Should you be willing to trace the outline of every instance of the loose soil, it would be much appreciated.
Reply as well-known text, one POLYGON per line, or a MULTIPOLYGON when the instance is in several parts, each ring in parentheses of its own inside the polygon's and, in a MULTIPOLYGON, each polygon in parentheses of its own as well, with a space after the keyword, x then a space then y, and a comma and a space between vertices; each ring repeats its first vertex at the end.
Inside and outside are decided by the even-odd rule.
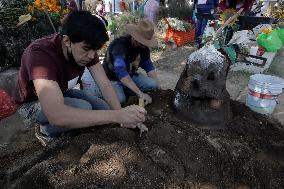
MULTIPOLYGON (((236 188, 273 188, 277 189, 284 188, 284 127, 276 121, 253 112, 243 105, 234 101, 230 101, 233 113, 233 119, 222 129, 201 128, 193 124, 178 119, 173 111, 171 103, 173 91, 165 90, 152 93, 153 103, 145 108, 148 110, 146 125, 150 129, 140 137, 138 130, 120 128, 116 125, 111 125, 71 132, 68 136, 62 136, 56 145, 44 149, 35 138, 32 130, 27 130, 25 134, 29 139, 13 148, 8 145, 1 148, 0 159, 0 188, 142 188, 205 188, 209 189, 236 188)), ((137 99, 129 100, 136 103, 137 99)))

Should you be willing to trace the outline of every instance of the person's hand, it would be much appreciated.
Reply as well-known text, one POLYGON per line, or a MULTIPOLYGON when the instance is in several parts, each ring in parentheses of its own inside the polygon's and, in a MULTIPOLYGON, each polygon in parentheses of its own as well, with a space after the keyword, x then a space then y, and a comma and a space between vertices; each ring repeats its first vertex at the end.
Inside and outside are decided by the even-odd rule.
POLYGON ((136 128, 136 125, 145 121, 146 110, 142 107, 140 107, 136 105, 130 105, 132 106, 128 106, 122 109, 118 110, 118 116, 117 114, 118 120, 117 122, 121 124, 122 127, 132 128, 136 128))
POLYGON ((138 127, 140 131, 140 138, 142 135, 142 133, 146 131, 147 132, 148 132, 148 128, 142 123, 140 123, 137 125, 137 129, 138 127))
POLYGON ((143 132, 147 132, 148 130, 148 129, 143 123, 139 123, 135 125, 127 124, 120 124, 120 126, 124 128, 128 128, 135 129, 137 127, 140 131, 140 137, 141 137, 143 132))
POLYGON ((141 98, 145 100, 145 105, 152 103, 152 99, 149 95, 145 93, 142 93, 138 96, 141 98))
POLYGON ((122 124, 121 122, 120 127, 125 128, 135 129, 137 126, 137 124, 122 124))

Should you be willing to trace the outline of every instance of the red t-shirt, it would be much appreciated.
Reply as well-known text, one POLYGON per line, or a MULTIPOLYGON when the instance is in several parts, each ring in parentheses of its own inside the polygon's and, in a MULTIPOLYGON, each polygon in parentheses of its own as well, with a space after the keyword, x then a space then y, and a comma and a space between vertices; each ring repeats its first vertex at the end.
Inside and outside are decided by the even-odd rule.
POLYGON ((244 11, 245 13, 249 11, 250 10, 252 5, 254 1, 252 0, 247 0, 239 1, 233 3, 231 4, 234 5, 234 3, 236 4, 236 7, 230 7, 229 1, 227 0, 222 0, 219 4, 220 9, 223 11, 230 8, 236 9, 237 11, 241 9, 242 8, 244 8, 244 11))
MULTIPOLYGON (((67 61, 64 56, 62 49, 61 39, 62 39, 60 35, 56 33, 37 40, 30 44, 25 50, 22 56, 18 79, 13 95, 13 99, 16 104, 20 105, 24 103, 34 101, 38 99, 33 83, 33 80, 38 79, 43 79, 52 80, 57 82, 63 94, 69 87, 70 89, 73 82, 73 85, 77 83, 79 77, 81 77, 83 73, 85 66, 80 66, 74 63, 67 61)), ((99 62, 99 58, 97 53, 95 57, 91 62, 86 65, 88 67, 94 65, 99 62)))

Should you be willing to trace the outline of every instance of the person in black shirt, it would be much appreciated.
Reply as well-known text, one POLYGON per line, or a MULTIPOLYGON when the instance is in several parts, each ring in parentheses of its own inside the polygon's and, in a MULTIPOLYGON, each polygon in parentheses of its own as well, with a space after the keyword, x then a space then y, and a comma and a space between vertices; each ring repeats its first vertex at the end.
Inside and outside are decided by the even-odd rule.
MULTIPOLYGON (((112 82, 121 103, 123 103, 126 101, 128 92, 135 94, 141 98, 145 99, 146 103, 151 103, 152 99, 149 95, 144 92, 152 90, 159 88, 159 84, 157 80, 157 74, 154 66, 151 60, 150 55, 150 51, 149 47, 153 47, 157 45, 157 41, 154 35, 154 27, 151 22, 145 20, 141 20, 137 25, 131 24, 126 25, 126 31, 127 35, 122 36, 118 38, 111 42, 107 50, 103 64, 103 66, 108 77, 112 82), (141 73, 137 73, 139 66, 147 72, 147 76, 141 73)), ((98 90, 93 88, 96 85, 92 85, 90 91, 94 93, 95 90, 96 96, 100 96, 98 90)), ((89 89, 83 88, 87 90, 89 89)))

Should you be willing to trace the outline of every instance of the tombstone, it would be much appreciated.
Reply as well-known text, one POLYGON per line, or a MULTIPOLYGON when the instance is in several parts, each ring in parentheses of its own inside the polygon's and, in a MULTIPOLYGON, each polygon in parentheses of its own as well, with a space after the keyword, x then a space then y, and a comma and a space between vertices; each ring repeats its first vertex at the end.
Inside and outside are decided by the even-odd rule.
POLYGON ((202 126, 222 126, 231 118, 230 101, 230 96, 226 89, 226 79, 230 64, 228 59, 212 45, 207 45, 202 48, 192 53, 189 57, 186 65, 179 79, 175 89, 173 104, 178 116, 182 117, 182 118, 202 126))

